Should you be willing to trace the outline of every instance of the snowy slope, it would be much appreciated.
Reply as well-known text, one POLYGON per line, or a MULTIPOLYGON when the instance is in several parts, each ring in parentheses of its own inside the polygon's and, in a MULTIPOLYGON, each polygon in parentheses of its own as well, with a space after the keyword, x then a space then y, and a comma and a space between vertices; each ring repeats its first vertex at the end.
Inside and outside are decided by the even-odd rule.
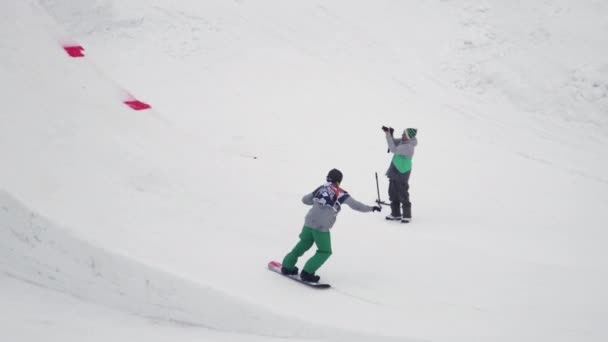
MULTIPOLYGON (((186 1, 33 0, 0 5, 0 63, 3 103, 0 149, 5 167, 0 170, 3 210, 1 267, 6 299, 40 297, 39 312, 52 312, 54 306, 74 306, 89 314, 91 327, 121 328, 107 339, 121 340, 152 328, 167 339, 262 340, 279 336, 315 340, 376 340, 389 335, 402 340, 605 341, 607 262, 605 255, 607 210, 608 78, 607 5, 599 1, 549 1, 513 4, 501 1, 377 2, 370 4, 335 0, 292 3, 277 1, 186 1), (419 128, 420 135, 412 180, 414 222, 407 226, 386 224, 381 215, 343 211, 333 232, 334 255, 318 273, 335 287, 330 291, 315 293, 263 270, 268 259, 280 259, 294 244, 306 210, 299 198, 319 184, 329 168, 338 167, 345 173, 344 187, 357 199, 371 204, 377 195, 372 173, 384 171, 389 161, 380 125, 419 128), (151 110, 135 112, 121 102, 131 94, 153 106, 151 110), (84 45, 85 58, 69 58, 60 45, 67 42, 84 45), (144 279, 154 279, 162 291, 147 298, 144 279), (48 241, 64 241, 65 254, 53 252, 48 241), (64 270, 65 277, 48 278, 48 269, 64 270), (102 265, 106 277, 96 278, 92 265, 102 265), (33 238, 41 227, 46 231, 41 242, 33 238)), ((69 328, 70 312, 35 326, 36 301, 22 301, 25 308, 1 323, 19 341, 69 328)), ((381 178, 382 196, 386 200, 386 180, 381 178)), ((77 341, 84 336, 72 333, 65 337, 77 341)))
MULTIPOLYGON (((87 302, 146 318, 154 322, 177 324, 181 326, 201 328, 212 331, 221 338, 227 338, 235 334, 245 334, 249 336, 262 336, 269 339, 290 337, 295 338, 329 338, 333 340, 372 340, 364 335, 351 334, 335 329, 314 326, 281 317, 242 301, 236 300, 219 291, 192 283, 175 275, 167 274, 105 251, 75 238, 69 233, 34 213, 6 194, 0 194, 2 231, 0 265, 3 271, 1 280, 8 285, 7 299, 14 291, 20 296, 41 292, 36 287, 74 297, 87 302), (27 288, 22 289, 13 285, 17 279, 27 288), (229 333, 229 336, 223 336, 217 332, 229 333)), ((76 307, 85 307, 85 311, 92 310, 77 302, 76 307)), ((22 309, 27 316, 33 313, 22 309)))

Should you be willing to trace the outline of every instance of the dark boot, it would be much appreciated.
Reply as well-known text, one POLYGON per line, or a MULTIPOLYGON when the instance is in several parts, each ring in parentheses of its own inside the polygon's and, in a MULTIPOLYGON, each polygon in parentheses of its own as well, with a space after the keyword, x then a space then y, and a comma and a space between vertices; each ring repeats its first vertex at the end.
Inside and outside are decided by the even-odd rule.
POLYGON ((390 220, 399 220, 401 217, 400 207, 400 203, 396 201, 392 201, 390 205, 391 209, 391 213, 389 216, 385 217, 390 220))
POLYGON ((293 269, 287 269, 286 267, 282 267, 281 269, 281 273, 285 275, 297 275, 299 270, 298 269, 295 265, 293 269))
POLYGON ((301 280, 308 282, 316 283, 320 280, 320 276, 316 275, 313 273, 309 273, 303 270, 300 275, 301 280))
POLYGON ((411 214, 411 203, 408 202, 403 204, 403 218, 406 219, 411 219, 412 215, 411 214))

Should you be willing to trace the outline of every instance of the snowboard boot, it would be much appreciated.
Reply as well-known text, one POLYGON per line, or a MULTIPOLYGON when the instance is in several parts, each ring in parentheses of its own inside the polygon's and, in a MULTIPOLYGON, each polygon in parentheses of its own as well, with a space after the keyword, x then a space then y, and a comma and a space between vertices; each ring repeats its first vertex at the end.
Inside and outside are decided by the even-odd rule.
POLYGON ((387 216, 386 217, 387 220, 399 220, 401 219, 400 204, 399 202, 392 201, 390 204, 391 210, 391 214, 387 216))
POLYGON ((303 270, 300 275, 301 280, 304 281, 309 282, 316 283, 320 280, 320 276, 316 275, 313 273, 309 273, 303 270))
POLYGON ((403 216, 401 220, 402 223, 409 223, 411 220, 412 215, 411 214, 411 203, 408 202, 403 204, 403 216))
POLYGON ((297 275, 299 270, 298 269, 295 265, 293 269, 289 269, 285 267, 281 267, 281 273, 284 275, 297 275))

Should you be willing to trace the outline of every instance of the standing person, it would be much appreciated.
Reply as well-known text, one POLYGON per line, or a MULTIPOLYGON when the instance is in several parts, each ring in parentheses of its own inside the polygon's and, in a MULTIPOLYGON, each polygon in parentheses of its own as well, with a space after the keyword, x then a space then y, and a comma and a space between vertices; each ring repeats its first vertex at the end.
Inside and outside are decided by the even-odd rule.
POLYGON ((407 223, 411 221, 411 204, 409 196, 409 179, 412 167, 412 159, 417 142, 416 136, 417 132, 417 128, 408 128, 404 130, 401 139, 395 139, 392 135, 393 130, 384 126, 382 128, 385 133, 389 151, 394 154, 386 174, 389 179, 389 197, 391 209, 391 213, 385 218, 389 220, 401 220, 402 223, 407 223))
POLYGON ((327 176, 324 184, 302 198, 302 203, 313 206, 306 215, 304 225, 299 236, 299 241, 289 253, 284 257, 281 270, 282 274, 291 275, 298 274, 298 268, 295 266, 299 258, 315 244, 318 248, 316 252, 305 264, 300 275, 301 280, 309 282, 318 282, 320 277, 314 273, 322 266, 332 253, 330 231, 334 224, 342 204, 346 204, 353 209, 362 212, 382 211, 380 206, 369 206, 357 201, 346 191, 339 187, 344 176, 338 169, 331 169, 327 176))

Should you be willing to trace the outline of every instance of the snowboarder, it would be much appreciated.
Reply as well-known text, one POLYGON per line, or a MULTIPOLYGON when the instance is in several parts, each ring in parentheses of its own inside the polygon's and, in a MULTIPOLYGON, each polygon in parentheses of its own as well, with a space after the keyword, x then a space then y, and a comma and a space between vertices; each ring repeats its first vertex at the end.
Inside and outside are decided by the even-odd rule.
POLYGON ((298 275, 298 269, 295 265, 300 257, 316 243, 317 248, 316 252, 305 264, 300 275, 303 281, 316 283, 321 278, 314 273, 325 263, 332 253, 330 231, 334 224, 342 204, 346 204, 353 209, 362 212, 382 211, 380 206, 369 206, 357 201, 346 191, 340 188, 343 177, 341 171, 332 168, 327 176, 324 184, 302 198, 302 203, 313 206, 306 215, 304 225, 299 236, 299 241, 289 253, 283 258, 281 273, 288 275, 298 275))
POLYGON ((400 139, 396 139, 392 136, 394 130, 383 125, 382 129, 385 133, 389 151, 394 154, 386 174, 389 179, 389 189, 388 189, 391 212, 386 218, 388 220, 400 220, 404 223, 411 222, 411 204, 409 196, 409 182, 412 166, 412 159, 417 142, 417 128, 408 128, 404 130, 400 139))

